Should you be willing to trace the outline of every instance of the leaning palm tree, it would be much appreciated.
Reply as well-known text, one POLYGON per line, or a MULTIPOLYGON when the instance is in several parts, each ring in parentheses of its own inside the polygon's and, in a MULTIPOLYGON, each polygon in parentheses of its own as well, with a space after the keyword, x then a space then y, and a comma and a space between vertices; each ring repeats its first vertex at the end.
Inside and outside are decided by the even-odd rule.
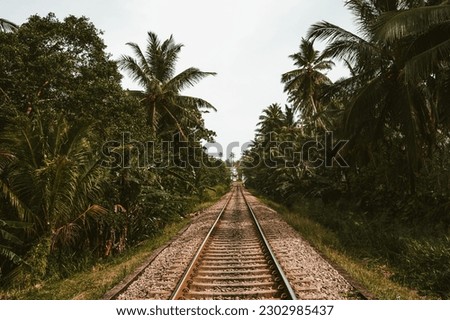
MULTIPOLYGON (((435 28, 444 28, 441 24, 449 25, 442 16, 447 16, 448 6, 441 6, 432 10, 424 7, 424 1, 402 1, 350 0, 345 2, 357 19, 359 34, 355 34, 329 22, 320 22, 312 26, 308 35, 311 40, 326 40, 328 45, 324 52, 331 57, 342 59, 351 64, 354 75, 346 82, 357 84, 352 96, 348 101, 345 119, 345 127, 353 140, 364 138, 360 146, 366 147, 380 141, 386 137, 386 133, 394 131, 403 139, 407 152, 406 157, 408 162, 410 187, 411 194, 415 192, 415 177, 426 146, 432 143, 436 127, 435 107, 429 102, 426 81, 430 74, 423 72, 424 68, 416 68, 421 54, 416 41, 435 28), (427 27, 421 22, 422 31, 411 32, 412 25, 419 26, 427 9, 429 11, 427 27), (398 20, 409 13, 415 18, 403 19, 403 23, 396 26, 393 19, 398 20)), ((428 46, 435 54, 428 52, 424 64, 433 65, 440 64, 437 59, 438 53, 445 52, 448 43, 440 47, 428 46)), ((432 38, 448 37, 449 32, 432 38)), ((422 47, 428 41, 421 41, 422 47)))
POLYGON ((300 45, 300 51, 288 57, 292 58, 297 69, 287 72, 282 75, 282 82, 286 84, 284 90, 289 93, 289 101, 292 102, 295 108, 300 111, 302 121, 314 123, 316 128, 326 129, 326 121, 323 117, 323 107, 320 101, 321 92, 325 85, 330 85, 331 81, 323 72, 331 69, 334 64, 331 60, 326 59, 326 56, 320 54, 319 51, 315 50, 312 42, 302 38, 300 45))
POLYGON ((436 120, 440 122, 445 121, 448 127, 450 112, 450 103, 449 99, 450 85, 449 77, 450 61, 450 6, 447 0, 441 4, 425 6, 403 10, 388 12, 382 15, 375 24, 373 28, 375 39, 391 44, 410 38, 407 53, 407 57, 404 68, 405 81, 413 85, 421 80, 428 91, 436 91, 431 93, 433 97, 435 109, 433 113, 437 116, 436 120))
POLYGON ((134 57, 125 55, 119 60, 120 67, 128 72, 133 80, 137 82, 144 90, 137 93, 142 103, 146 106, 148 113, 148 120, 152 133, 156 135, 163 122, 167 125, 174 126, 182 136, 186 137, 186 129, 191 127, 202 126, 201 111, 207 109, 215 109, 210 103, 200 98, 182 95, 183 90, 193 86, 202 79, 216 73, 210 72, 203 72, 196 68, 189 68, 175 75, 176 60, 183 45, 175 43, 172 35, 162 43, 155 33, 148 32, 148 38, 147 45, 144 52, 136 43, 127 43, 133 51, 134 57))

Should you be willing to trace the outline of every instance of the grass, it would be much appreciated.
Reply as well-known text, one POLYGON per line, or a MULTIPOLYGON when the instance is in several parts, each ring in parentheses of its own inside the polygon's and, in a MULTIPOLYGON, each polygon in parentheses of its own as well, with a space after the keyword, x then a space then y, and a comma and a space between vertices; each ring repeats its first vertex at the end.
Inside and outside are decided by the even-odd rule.
POLYGON ((390 277, 394 272, 384 263, 371 259, 361 259, 351 254, 342 246, 336 233, 309 218, 306 211, 312 209, 308 206, 298 205, 291 210, 279 204, 260 196, 259 197, 264 203, 280 213, 284 220, 300 233, 299 234, 326 257, 331 262, 339 266, 348 273, 349 276, 369 291, 376 299, 389 300, 399 299, 404 300, 433 298, 420 295, 414 290, 391 280, 390 277))

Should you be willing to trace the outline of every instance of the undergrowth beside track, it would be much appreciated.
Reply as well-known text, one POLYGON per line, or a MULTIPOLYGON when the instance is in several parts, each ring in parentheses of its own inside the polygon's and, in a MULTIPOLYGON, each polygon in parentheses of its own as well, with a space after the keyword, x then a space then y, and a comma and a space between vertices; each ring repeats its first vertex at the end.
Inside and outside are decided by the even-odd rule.
POLYGON ((378 299, 446 299, 449 293, 448 289, 450 272, 448 268, 450 261, 450 250, 449 239, 434 239, 432 234, 426 239, 423 234, 420 239, 405 229, 395 229, 395 233, 389 228, 382 229, 366 222, 357 223, 353 220, 345 220, 345 214, 332 207, 313 200, 303 199, 289 208, 259 195, 258 196, 264 203, 279 212, 288 224, 295 228, 298 232, 330 261, 342 267, 350 276, 364 287, 378 299))
MULTIPOLYGON (((130 274, 137 268, 146 262, 155 250, 167 243, 171 239, 190 222, 189 218, 180 219, 168 225, 158 233, 134 247, 127 250, 124 254, 101 261, 83 271, 75 273, 64 279, 50 279, 42 282, 32 287, 20 290, 0 291, 0 299, 41 300, 57 300, 86 299, 93 300, 102 299, 103 295, 130 274)), ((210 189, 204 197, 205 201, 200 203, 193 207, 192 212, 204 209, 214 204, 227 191, 227 187, 217 187, 214 191, 210 189)))

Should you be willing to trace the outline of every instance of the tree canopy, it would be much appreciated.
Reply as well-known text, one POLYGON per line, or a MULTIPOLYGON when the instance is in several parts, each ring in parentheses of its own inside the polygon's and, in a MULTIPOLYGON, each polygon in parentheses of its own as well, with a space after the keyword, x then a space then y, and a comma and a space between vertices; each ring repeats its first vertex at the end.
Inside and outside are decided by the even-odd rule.
MULTIPOLYGON (((182 219, 194 204, 208 199, 211 189, 219 194, 225 190, 229 179, 229 173, 223 162, 208 155, 202 147, 201 139, 210 140, 215 134, 205 127, 202 117, 203 108, 216 110, 202 99, 182 95, 183 89, 192 86, 202 78, 211 74, 192 67, 175 76, 174 71, 180 48, 171 38, 161 43, 155 34, 149 32, 149 52, 148 61, 139 60, 137 64, 142 70, 143 91, 136 92, 122 89, 119 67, 133 68, 125 62, 135 59, 126 56, 119 62, 112 60, 106 49, 101 32, 85 17, 69 16, 60 21, 51 13, 44 17, 33 15, 21 27, 1 19, 0 48, 0 193, 0 285, 18 287, 31 285, 49 277, 64 277, 101 259, 115 255, 156 234, 168 223, 182 219)), ((138 53, 139 47, 131 45, 138 53)))

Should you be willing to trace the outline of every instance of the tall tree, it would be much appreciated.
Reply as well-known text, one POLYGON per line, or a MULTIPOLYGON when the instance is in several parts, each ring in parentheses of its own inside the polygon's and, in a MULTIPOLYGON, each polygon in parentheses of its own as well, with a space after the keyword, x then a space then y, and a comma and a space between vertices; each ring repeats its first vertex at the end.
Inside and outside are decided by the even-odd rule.
POLYGON ((313 42, 305 39, 301 39, 300 48, 299 52, 293 54, 288 57, 292 58, 297 69, 287 72, 282 75, 282 82, 286 84, 284 90, 289 93, 289 100, 300 113, 302 121, 306 123, 311 122, 315 123, 315 128, 327 129, 326 120, 324 116, 324 109, 320 99, 325 85, 330 85, 331 81, 323 72, 331 69, 334 64, 331 60, 327 59, 325 55, 314 49, 313 42))
POLYGON ((263 109, 262 113, 259 117, 259 121, 257 125, 259 126, 258 132, 262 135, 267 134, 275 133, 279 132, 283 125, 284 119, 284 115, 280 105, 278 103, 274 103, 263 109))
MULTIPOLYGON (((429 12, 427 32, 435 28, 443 28, 443 16, 447 15, 448 5, 433 9, 426 8, 424 1, 402 1, 350 0, 345 3, 356 17, 360 36, 328 22, 321 22, 312 26, 308 35, 310 39, 317 39, 329 41, 324 54, 350 62, 355 75, 348 81, 359 84, 347 106, 345 125, 353 140, 364 138, 359 146, 369 147, 386 137, 388 132, 396 131, 403 138, 409 171, 410 191, 415 192, 415 178, 428 145, 433 142, 436 129, 436 120, 434 108, 428 99, 426 85, 427 75, 419 71, 420 64, 414 63, 418 56, 416 41, 426 34, 418 28, 417 21, 422 21, 425 12, 429 12), (410 23, 390 29, 389 25, 394 26, 392 17, 401 17, 408 14, 410 23), (416 31, 412 32, 410 26, 416 26, 416 31)), ((422 53, 428 55, 427 64, 437 65, 436 54, 443 52, 447 46, 445 40, 442 48, 428 46, 435 54, 422 53)), ((448 37, 446 32, 446 36, 440 35, 433 37, 434 41, 448 37)))
POLYGON ((204 72, 192 67, 185 70, 178 74, 175 74, 178 55, 183 45, 175 43, 172 36, 162 42, 154 32, 148 32, 147 45, 144 52, 136 43, 127 43, 134 53, 134 57, 125 55, 119 61, 121 67, 129 72, 130 76, 144 89, 137 93, 141 100, 148 110, 148 121, 154 135, 162 131, 167 124, 175 126, 181 135, 185 137, 190 133, 189 128, 203 127, 200 110, 215 109, 210 103, 200 98, 182 95, 183 90, 193 86, 202 79, 216 73, 210 72, 204 72))
POLYGON ((93 122, 100 123, 97 128, 104 130, 105 124, 117 121, 113 117, 123 102, 123 93, 120 84, 121 77, 116 64, 105 51, 106 47, 100 36, 101 32, 85 17, 68 16, 61 21, 52 13, 44 17, 33 15, 13 33, 0 33, 0 41, 2 45, 0 52, 0 103, 3 107, 0 111, 0 120, 7 112, 9 117, 21 114, 31 114, 37 110, 47 114, 54 112, 63 112, 69 121, 82 119, 93 122))

